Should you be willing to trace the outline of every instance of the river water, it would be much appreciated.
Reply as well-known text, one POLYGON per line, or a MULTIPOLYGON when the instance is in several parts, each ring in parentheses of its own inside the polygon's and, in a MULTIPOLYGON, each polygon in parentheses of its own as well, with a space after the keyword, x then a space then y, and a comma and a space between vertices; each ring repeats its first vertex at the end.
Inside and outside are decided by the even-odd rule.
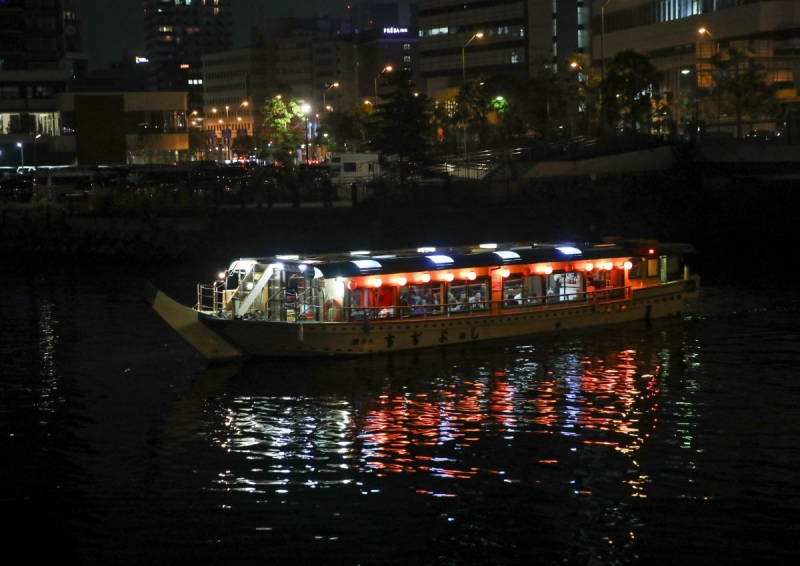
POLYGON ((800 408, 798 299, 785 281, 766 277, 757 287, 724 280, 710 281, 685 318, 520 339, 512 342, 389 357, 319 362, 256 362, 211 369, 160 320, 138 296, 149 277, 180 299, 190 302, 195 281, 210 278, 183 266, 40 265, 8 278, 0 300, 0 445, 5 554, 26 561, 120 565, 179 564, 239 565, 262 564, 576 564, 783 564, 798 554, 795 538, 800 526, 800 408))

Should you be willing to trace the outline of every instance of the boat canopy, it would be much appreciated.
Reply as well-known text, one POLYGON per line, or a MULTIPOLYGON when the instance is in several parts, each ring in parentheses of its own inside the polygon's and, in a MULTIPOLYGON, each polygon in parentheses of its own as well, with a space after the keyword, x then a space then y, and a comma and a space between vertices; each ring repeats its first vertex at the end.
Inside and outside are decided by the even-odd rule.
POLYGON ((681 255, 695 251, 691 245, 681 244, 667 244, 636 240, 632 241, 582 245, 573 243, 555 244, 524 243, 453 247, 408 249, 374 252, 363 251, 334 254, 278 256, 257 260, 240 259, 239 262, 254 261, 261 263, 281 263, 291 270, 298 268, 303 271, 306 266, 314 266, 314 277, 335 278, 346 278, 396 273, 433 272, 441 270, 503 266, 627 257, 650 257, 675 254, 681 255))

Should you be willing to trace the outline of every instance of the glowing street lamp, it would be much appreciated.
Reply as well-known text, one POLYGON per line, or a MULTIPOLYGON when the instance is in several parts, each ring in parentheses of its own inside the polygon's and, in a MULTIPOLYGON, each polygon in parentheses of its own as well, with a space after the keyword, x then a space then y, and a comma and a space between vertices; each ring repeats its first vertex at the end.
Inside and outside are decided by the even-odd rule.
POLYGON ((24 144, 20 142, 17 142, 17 147, 20 148, 21 154, 21 166, 24 167, 24 144))
MULTIPOLYGON (((716 100, 717 118, 717 131, 720 127, 720 100, 719 77, 719 68, 717 67, 715 71, 714 82, 714 92, 716 100)), ((698 29, 698 33, 702 35, 707 35, 714 43, 714 53, 719 53, 719 45, 715 38, 707 28, 702 27, 698 29)))
POLYGON ((375 104, 376 107, 378 104, 378 97, 377 82, 378 78, 380 78, 382 74, 386 72, 390 72, 393 70, 392 66, 386 66, 376 77, 374 81, 375 104))
POLYGON ((466 82, 465 59, 465 49, 473 40, 478 39, 482 39, 484 36, 483 32, 476 32, 462 48, 462 73, 463 77, 462 78, 464 83, 466 82))
POLYGON ((329 86, 323 94, 323 109, 327 112, 329 107, 327 106, 326 102, 326 98, 327 92, 331 90, 332 88, 336 88, 340 87, 338 82, 334 82, 329 86))

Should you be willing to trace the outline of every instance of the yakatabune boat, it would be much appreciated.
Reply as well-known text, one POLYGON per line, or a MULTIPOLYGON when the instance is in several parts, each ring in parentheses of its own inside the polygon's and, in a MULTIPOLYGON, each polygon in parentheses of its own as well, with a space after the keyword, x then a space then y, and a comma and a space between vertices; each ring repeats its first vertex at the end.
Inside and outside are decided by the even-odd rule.
POLYGON ((695 251, 692 245, 622 240, 588 245, 529 243, 491 244, 458 247, 407 249, 377 252, 357 251, 339 254, 305 255, 282 255, 260 259, 237 259, 214 283, 197 285, 197 303, 191 308, 177 303, 148 283, 144 294, 157 313, 209 361, 251 356, 270 357, 351 356, 404 351, 520 336, 529 334, 681 315, 688 300, 698 296, 699 276, 691 274, 685 259, 695 251))

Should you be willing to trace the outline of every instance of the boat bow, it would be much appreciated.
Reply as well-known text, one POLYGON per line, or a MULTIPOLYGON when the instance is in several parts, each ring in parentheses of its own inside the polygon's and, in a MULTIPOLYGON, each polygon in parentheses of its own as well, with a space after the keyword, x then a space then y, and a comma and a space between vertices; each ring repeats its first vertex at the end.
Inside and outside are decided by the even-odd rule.
POLYGON ((243 352, 238 348, 230 343, 212 329, 203 323, 198 312, 177 302, 158 289, 152 283, 147 282, 143 293, 143 297, 164 321, 202 355, 209 361, 223 361, 243 358, 243 352))

